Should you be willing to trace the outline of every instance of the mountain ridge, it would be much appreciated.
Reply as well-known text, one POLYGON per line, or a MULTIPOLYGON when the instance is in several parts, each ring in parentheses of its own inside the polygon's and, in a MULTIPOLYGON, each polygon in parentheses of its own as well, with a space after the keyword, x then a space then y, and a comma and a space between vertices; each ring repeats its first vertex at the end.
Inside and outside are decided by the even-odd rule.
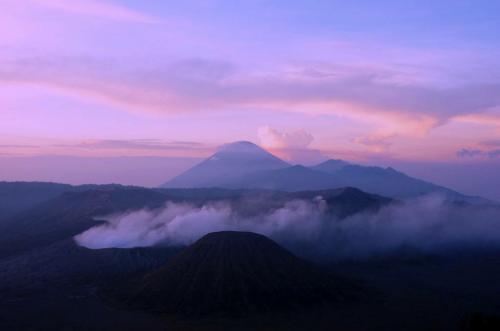
POLYGON ((285 191, 291 192, 298 191, 334 189, 344 187, 355 187, 366 192, 399 199, 413 198, 431 194, 440 194, 446 199, 464 201, 472 203, 493 203, 489 200, 479 197, 469 196, 439 185, 409 176, 391 167, 384 168, 375 166, 365 166, 338 159, 331 159, 313 166, 291 165, 252 143, 241 141, 222 146, 215 154, 161 186, 163 188, 201 188, 206 187, 236 189, 261 189, 285 191))

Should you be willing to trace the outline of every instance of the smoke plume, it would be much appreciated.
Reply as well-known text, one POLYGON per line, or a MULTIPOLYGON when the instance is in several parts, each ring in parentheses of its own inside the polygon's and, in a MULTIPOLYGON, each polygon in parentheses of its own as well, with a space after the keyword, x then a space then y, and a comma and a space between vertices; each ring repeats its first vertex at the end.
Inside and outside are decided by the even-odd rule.
POLYGON ((339 259, 377 256, 397 252, 403 249, 437 253, 466 246, 487 246, 500 244, 500 209, 493 207, 451 204, 438 196, 427 196, 422 198, 386 206, 375 212, 365 212, 339 219, 326 211, 326 202, 320 197, 310 200, 292 200, 277 208, 263 212, 255 216, 242 216, 230 202, 208 203, 202 206, 168 202, 163 209, 154 211, 142 210, 126 214, 109 216, 105 218, 106 223, 92 228, 74 237, 78 244, 93 249, 113 247, 128 248, 158 245, 175 246, 188 245, 207 233, 225 230, 250 231, 266 235, 298 254, 316 258, 339 259))

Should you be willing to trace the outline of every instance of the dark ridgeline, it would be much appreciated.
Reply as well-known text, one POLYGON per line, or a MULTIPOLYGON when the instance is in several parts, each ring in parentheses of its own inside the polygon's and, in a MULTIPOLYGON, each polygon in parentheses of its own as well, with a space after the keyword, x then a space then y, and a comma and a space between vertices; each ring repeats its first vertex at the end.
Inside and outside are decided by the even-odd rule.
POLYGON ((242 315, 326 304, 345 302, 353 299, 358 291, 356 286, 349 282, 334 276, 311 264, 296 257, 267 237, 249 232, 224 231, 207 234, 173 258, 163 267, 149 273, 130 288, 128 284, 124 299, 130 306, 157 312, 179 314, 193 316, 216 315, 242 315))
MULTIPOLYGON (((162 207, 166 199, 165 195, 150 189, 135 187, 129 187, 117 185, 107 185, 95 186, 68 186, 72 191, 65 192, 47 201, 35 204, 6 219, 0 221, 0 259, 37 249, 68 239, 100 223, 94 217, 146 208, 151 209, 162 207)), ((45 184, 49 189, 60 184, 45 184)), ((21 184, 22 189, 27 189, 28 184, 21 184)), ((4 201, 0 196, 0 211, 4 201)), ((18 196, 16 200, 23 198, 18 196)))

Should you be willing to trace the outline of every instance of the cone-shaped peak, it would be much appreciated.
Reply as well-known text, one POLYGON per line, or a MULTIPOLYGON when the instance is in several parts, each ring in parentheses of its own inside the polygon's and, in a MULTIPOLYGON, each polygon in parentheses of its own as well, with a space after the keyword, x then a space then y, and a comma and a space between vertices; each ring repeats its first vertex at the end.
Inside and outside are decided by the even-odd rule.
POLYGON ((350 292, 350 286, 301 259, 296 257, 267 237, 255 233, 226 231, 207 234, 182 252, 163 267, 144 277, 137 293, 129 302, 135 306, 168 313, 179 313, 191 315, 222 314, 241 314, 287 308, 298 306, 319 304, 329 301, 343 300, 345 294, 350 292))

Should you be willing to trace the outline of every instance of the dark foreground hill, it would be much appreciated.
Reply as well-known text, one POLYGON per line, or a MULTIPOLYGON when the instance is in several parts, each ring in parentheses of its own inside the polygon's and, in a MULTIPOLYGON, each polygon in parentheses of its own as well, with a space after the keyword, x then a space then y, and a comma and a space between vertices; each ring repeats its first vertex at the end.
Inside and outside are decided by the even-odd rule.
MULTIPOLYGON (((322 284, 333 284, 332 301, 338 305, 304 304, 299 300, 293 306, 297 309, 233 318, 210 317, 193 319, 167 314, 154 314, 138 309, 128 309, 112 304, 101 294, 118 283, 136 281, 163 270, 181 248, 153 247, 120 249, 114 248, 93 250, 78 246, 73 240, 73 236, 98 223, 102 216, 145 209, 155 211, 168 201, 199 206, 208 203, 226 202, 237 215, 253 218, 263 213, 270 213, 295 200, 315 201, 320 196, 325 211, 346 225, 350 215, 368 213, 389 204, 398 202, 351 188, 321 191, 289 192, 255 190, 199 189, 148 189, 115 185, 74 187, 55 184, 25 183, 0 183, 0 222, 0 330, 180 330, 184 331, 239 330, 341 330, 350 331, 409 330, 483 330, 485 325, 496 331, 500 314, 500 251, 493 247, 465 247, 445 255, 409 254, 405 249, 390 255, 335 262, 315 260, 342 277, 359 280, 367 288, 377 291, 377 300, 356 300, 349 305, 336 299, 351 294, 351 286, 333 276, 322 284)), ((262 262, 254 275, 243 269, 230 270, 223 264, 229 259, 217 259, 215 270, 229 270, 224 275, 250 275, 250 279, 268 279, 269 272, 262 262)), ((319 296, 318 301, 307 291, 302 291, 305 302, 330 302, 328 297, 319 296)), ((279 273, 272 273, 274 281, 269 286, 281 288, 279 273)), ((261 296, 268 308, 281 307, 282 300, 273 306, 266 296, 261 296)), ((241 259, 245 265, 253 265, 250 259, 241 259)), ((315 276, 301 276, 301 280, 312 280, 315 276)), ((302 256, 303 250, 294 248, 293 252, 302 256)), ((199 256, 197 260, 209 264, 209 260, 199 256)), ((280 270, 292 270, 281 266, 283 259, 279 259, 280 270)), ((231 257, 239 262, 242 254, 231 257)), ((319 271, 321 280, 326 273, 319 271)), ((219 245, 218 252, 227 246, 219 245)), ((251 299, 247 299, 239 306, 243 306, 251 299)), ((134 287, 136 294, 141 289, 134 287)))
POLYGON ((243 232, 224 231, 206 235, 172 259, 163 267, 146 275, 134 288, 135 292, 127 300, 130 305, 148 310, 167 313, 178 313, 195 316, 212 314, 221 315, 244 315, 257 312, 266 312, 290 308, 320 305, 326 303, 344 302, 354 296, 355 288, 352 284, 331 275, 307 262, 296 257, 268 238, 251 232, 243 232))

